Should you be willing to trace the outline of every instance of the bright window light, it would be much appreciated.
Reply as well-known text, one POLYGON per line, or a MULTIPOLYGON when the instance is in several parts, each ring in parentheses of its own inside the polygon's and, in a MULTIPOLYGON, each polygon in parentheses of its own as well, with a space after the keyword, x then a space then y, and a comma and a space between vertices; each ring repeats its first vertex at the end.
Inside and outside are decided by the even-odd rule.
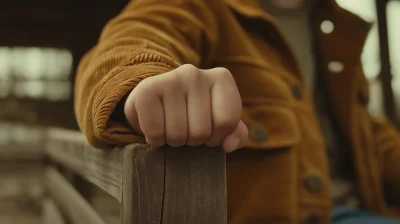
POLYGON ((72 53, 66 49, 31 47, 0 47, 0 97, 3 98, 11 94, 17 97, 22 98, 45 99, 53 101, 66 100, 70 97, 71 89, 71 84, 68 76, 72 73, 73 61, 72 53))
MULTIPOLYGON (((378 28, 377 24, 374 24, 367 38, 361 57, 363 68, 365 75, 368 79, 375 79, 379 75, 380 71, 381 64, 379 52, 379 43, 378 28)), ((352 12, 356 14, 365 20, 369 22, 376 22, 377 20, 375 0, 336 0, 337 3, 343 8, 352 12)))

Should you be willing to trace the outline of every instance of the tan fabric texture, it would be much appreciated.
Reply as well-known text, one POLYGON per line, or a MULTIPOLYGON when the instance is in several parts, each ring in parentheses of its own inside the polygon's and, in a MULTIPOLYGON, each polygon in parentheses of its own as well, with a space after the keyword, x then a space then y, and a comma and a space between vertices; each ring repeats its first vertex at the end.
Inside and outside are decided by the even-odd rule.
MULTIPOLYGON (((325 145, 309 93, 306 89, 302 74, 291 50, 272 16, 263 11, 256 0, 134 0, 115 18, 106 25, 97 44, 81 61, 76 78, 75 101, 75 111, 79 125, 92 145, 103 148, 136 142, 144 142, 144 138, 134 133, 125 122, 118 109, 126 95, 143 79, 166 72, 186 63, 202 68, 225 67, 231 71, 239 88, 243 103, 243 119, 250 131, 250 139, 247 148, 227 155, 228 220, 230 224, 300 223, 313 217, 318 217, 320 223, 329 223, 332 207, 329 171, 325 145)), ((327 80, 327 90, 332 103, 334 116, 354 155, 354 169, 363 199, 363 208, 389 216, 400 216, 400 211, 391 205, 400 202, 400 137, 398 131, 384 119, 372 118, 367 112, 368 96, 368 84, 361 67, 360 56, 370 25, 354 15, 342 9, 333 0, 320 1, 312 13, 312 28, 318 63, 317 72, 327 80), (332 34, 321 33, 320 24, 327 19, 335 25, 332 34), (340 61, 344 66, 342 71, 332 70, 329 65, 340 61)))

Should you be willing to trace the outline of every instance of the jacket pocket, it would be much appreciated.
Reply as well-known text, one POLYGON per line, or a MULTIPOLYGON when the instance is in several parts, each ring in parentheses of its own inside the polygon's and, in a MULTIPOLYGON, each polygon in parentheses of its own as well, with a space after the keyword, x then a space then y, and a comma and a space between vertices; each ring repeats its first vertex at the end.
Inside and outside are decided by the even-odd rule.
POLYGON ((286 148, 294 145, 300 142, 300 132, 298 122, 293 110, 289 105, 274 103, 262 103, 255 105, 244 105, 243 110, 242 119, 248 128, 249 134, 248 149, 266 150, 286 148))

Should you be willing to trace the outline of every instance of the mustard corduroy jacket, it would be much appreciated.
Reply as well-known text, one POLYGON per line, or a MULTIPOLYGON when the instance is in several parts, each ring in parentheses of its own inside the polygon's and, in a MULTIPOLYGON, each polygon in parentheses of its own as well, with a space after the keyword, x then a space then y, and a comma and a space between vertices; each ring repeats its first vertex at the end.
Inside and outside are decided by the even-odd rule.
MULTIPOLYGON (((310 95, 307 91, 298 65, 274 18, 263 11, 256 0, 134 0, 120 14, 106 25, 97 44, 81 61, 76 78, 75 101, 75 110, 80 128, 94 146, 102 148, 135 142, 144 142, 144 138, 133 133, 124 121, 121 106, 125 97, 142 79, 169 71, 183 64, 192 64, 200 68, 224 67, 230 70, 236 80, 243 102, 243 120, 249 129, 249 147, 227 155, 228 220, 230 224, 301 223, 329 223, 332 207, 331 191, 326 149, 310 95)), ((400 204, 400 136, 397 130, 384 119, 371 117, 367 110, 369 94, 367 81, 364 76, 360 60, 360 56, 370 25, 353 14, 341 8, 332 0, 319 1, 312 14, 311 20, 318 63, 318 75, 323 76, 326 81, 334 116, 352 151, 354 159, 354 170, 362 197, 363 208, 389 216, 400 216, 400 209, 394 208, 400 204), (323 21, 331 21, 335 27, 331 33, 322 32, 320 26, 323 21), (334 68, 340 62, 340 69, 334 68)))

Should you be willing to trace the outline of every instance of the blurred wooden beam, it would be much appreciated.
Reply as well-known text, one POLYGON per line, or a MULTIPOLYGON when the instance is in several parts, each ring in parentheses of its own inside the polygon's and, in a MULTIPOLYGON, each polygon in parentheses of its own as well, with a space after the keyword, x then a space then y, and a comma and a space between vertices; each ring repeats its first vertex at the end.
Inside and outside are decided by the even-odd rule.
POLYGON ((42 100, 26 99, 11 99, 8 98, 4 99, 0 99, 0 105, 2 106, 2 110, 0 112, 0 121, 11 122, 15 122, 28 124, 35 125, 45 125, 61 127, 68 127, 71 129, 78 129, 76 121, 73 110, 73 105, 72 100, 66 101, 61 101, 55 102, 42 100))
POLYGON ((61 129, 52 128, 47 131, 47 141, 45 146, 45 150, 50 159, 60 164, 84 178, 88 181, 94 184, 115 198, 116 200, 121 201, 122 195, 122 163, 123 151, 119 149, 109 150, 99 150, 95 149, 88 144, 84 135, 80 132, 61 129))
MULTIPOLYGON (((4 145, 0 145, 0 163, 4 164, 4 162, 9 161, 34 161, 40 163, 40 161, 44 158, 44 154, 42 148, 44 147, 40 145, 26 144, 19 144, 14 142, 13 144, 4 145)), ((1 190, 1 185, 0 188, 1 190)), ((1 191, 0 194, 1 196, 1 191)))
POLYGON ((45 198, 44 200, 43 198, 42 204, 43 218, 44 224, 65 224, 66 222, 61 214, 61 213, 59 209, 56 204, 55 204, 51 198, 45 198))
POLYGON ((46 172, 45 176, 46 180, 45 179, 46 184, 49 194, 60 207, 63 212, 68 218, 72 223, 81 224, 95 223, 98 224, 105 224, 105 222, 102 218, 88 203, 76 190, 68 181, 68 180, 63 177, 60 172, 53 168, 49 167, 46 172))
POLYGON ((1 161, 0 174, 0 201, 17 200, 27 198, 40 201, 44 194, 43 173, 44 169, 42 164, 40 160, 36 161, 16 161, 10 162, 1 161))

